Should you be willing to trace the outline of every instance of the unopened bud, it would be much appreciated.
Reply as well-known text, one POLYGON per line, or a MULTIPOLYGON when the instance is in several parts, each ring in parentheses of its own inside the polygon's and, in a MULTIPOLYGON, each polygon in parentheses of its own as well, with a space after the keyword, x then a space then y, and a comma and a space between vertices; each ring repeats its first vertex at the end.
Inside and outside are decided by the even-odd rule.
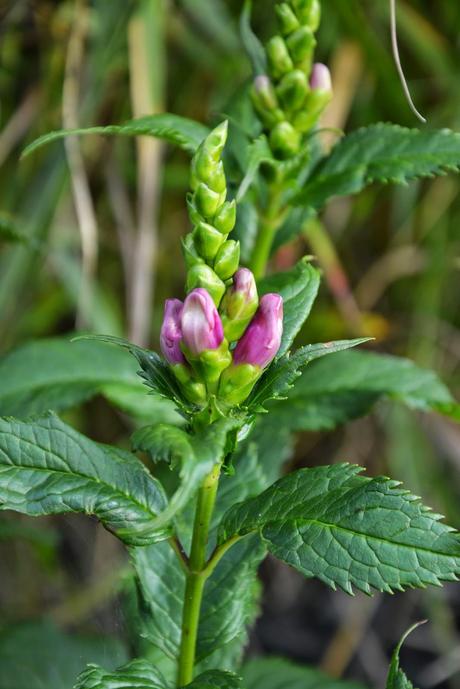
POLYGON ((320 24, 321 12, 320 0, 291 0, 291 3, 295 11, 298 18, 302 24, 306 25, 314 32, 316 32, 320 24))
POLYGON ((205 219, 210 220, 217 213, 221 206, 225 201, 226 192, 218 193, 214 191, 204 183, 199 183, 194 194, 193 201, 198 211, 205 219))
POLYGON ((297 130, 303 132, 309 131, 316 123, 321 114, 331 100, 333 94, 332 89, 330 72, 326 65, 317 62, 313 67, 310 80, 310 93, 307 95, 303 109, 295 115, 293 123, 297 130))
POLYGON ((312 31, 308 26, 302 26, 288 37, 286 44, 290 55, 295 65, 301 65, 306 72, 310 65, 312 60, 314 49, 316 44, 316 40, 312 31))
POLYGON ((255 383, 262 374, 260 367, 249 364, 233 364, 223 371, 220 381, 218 393, 220 399, 230 405, 237 405, 242 403, 249 395, 255 383))
POLYGON ((221 300, 225 292, 225 284, 217 275, 212 268, 204 264, 198 264, 191 267, 187 274, 186 287, 187 292, 190 292, 196 288, 203 288, 210 294, 216 306, 219 306, 221 300))
POLYGON ((187 234, 182 240, 182 247, 184 259, 187 267, 189 269, 196 265, 203 265, 204 261, 202 257, 198 254, 193 238, 192 234, 187 234))
POLYGON ((193 366, 198 370, 200 374, 206 381, 211 390, 216 391, 217 384, 222 373, 226 369, 230 366, 232 359, 227 340, 225 338, 219 347, 213 350, 207 350, 202 353, 197 360, 193 361, 193 366))
POLYGON ((234 228, 236 220, 236 201, 234 200, 230 202, 226 201, 217 212, 212 221, 213 226, 220 232, 225 235, 228 235, 234 228))
POLYGON ((182 339, 181 319, 183 308, 183 302, 177 299, 168 299, 165 301, 164 316, 160 334, 160 344, 161 350, 166 360, 172 365, 185 363, 185 359, 180 347, 180 343, 182 339))
POLYGON ((227 290, 222 300, 220 308, 221 318, 226 339, 230 342, 236 341, 241 337, 257 309, 258 303, 258 298, 256 285, 254 277, 251 271, 245 268, 240 268, 235 274, 233 278, 233 284, 227 290))
POLYGON ((270 146, 275 155, 283 159, 291 157, 298 153, 300 146, 300 135, 292 125, 289 122, 285 121, 278 124, 272 131, 270 135, 270 146))
POLYGON ((170 366, 176 378, 180 384, 181 389, 189 401, 195 404, 200 405, 204 404, 207 397, 206 386, 201 382, 196 379, 196 375, 188 364, 176 364, 178 365, 170 366))
POLYGON ((291 110, 296 110, 301 108, 310 89, 307 77, 303 71, 299 70, 294 70, 284 76, 277 88, 277 94, 284 108, 291 110))
POLYGON ((215 162, 211 156, 204 150, 197 152, 196 157, 192 160, 190 186, 194 191, 200 182, 204 183, 215 192, 220 193, 226 190, 226 181, 224 169, 222 161, 215 162))
POLYGON ((332 95, 332 84, 331 75, 328 67, 321 63, 315 63, 313 66, 310 78, 310 88, 315 91, 321 91, 332 95))
POLYGON ((202 218, 197 209, 194 202, 194 194, 188 193, 186 197, 187 208, 189 216, 191 222, 194 226, 198 225, 202 218))
POLYGON ((292 70, 294 66, 285 42, 281 36, 275 36, 269 40, 266 46, 266 53, 272 73, 275 78, 279 78, 288 72, 292 70))
POLYGON ((299 21, 289 4, 285 2, 276 5, 275 8, 281 32, 286 36, 293 32, 300 26, 299 21))
POLYGON ((225 240, 225 236, 223 235, 211 225, 203 222, 201 222, 196 228, 193 233, 193 239, 198 252, 207 262, 211 262, 216 256, 220 247, 225 240))
POLYGON ((220 247, 215 258, 214 265, 214 270, 221 280, 226 280, 232 277, 239 266, 240 254, 240 242, 233 240, 226 240, 220 247))
POLYGON ((280 347, 283 328, 283 299, 279 294, 272 293, 264 295, 261 299, 258 310, 236 346, 233 355, 233 364, 250 364, 254 366, 259 366, 262 370, 271 362, 276 355, 280 347))
POLYGON ((181 328, 183 341, 187 349, 193 356, 197 356, 206 350, 210 350, 217 349, 221 344, 224 338, 222 323, 214 303, 209 293, 203 288, 196 288, 187 296, 183 305, 181 316, 181 328))

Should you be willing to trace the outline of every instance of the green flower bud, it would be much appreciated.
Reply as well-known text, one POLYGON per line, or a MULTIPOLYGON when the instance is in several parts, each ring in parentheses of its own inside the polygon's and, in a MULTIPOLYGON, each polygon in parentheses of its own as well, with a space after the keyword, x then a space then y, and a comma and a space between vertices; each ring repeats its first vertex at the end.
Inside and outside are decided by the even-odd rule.
POLYGON ((220 232, 225 235, 228 235, 234 228, 236 220, 236 201, 234 200, 230 202, 225 202, 214 217, 212 221, 213 226, 220 232))
POLYGON ((294 118, 294 125, 298 131, 303 132, 309 131, 316 123, 320 115, 331 100, 333 95, 330 72, 326 65, 317 62, 313 67, 310 79, 310 86, 311 90, 306 99, 301 112, 297 113, 294 118))
POLYGON ((283 159, 291 157, 298 153, 300 146, 300 136, 298 132, 289 122, 285 121, 278 124, 272 131, 269 139, 271 148, 277 156, 283 159))
POLYGON ((200 147, 197 152, 198 156, 200 150, 204 150, 208 156, 210 156, 216 163, 220 160, 226 143, 228 130, 228 121, 224 121, 212 130, 212 131, 200 145, 200 147))
POLYGON ((215 162, 206 150, 200 150, 192 161, 190 184, 191 188, 195 190, 200 182, 204 183, 215 192, 220 193, 226 190, 226 180, 222 161, 215 162))
POLYGON ((275 9, 280 27, 281 32, 286 36, 296 30, 300 25, 299 21, 296 16, 291 7, 285 2, 282 3, 277 5, 276 4, 275 9))
POLYGON ((273 76, 277 78, 292 70, 294 66, 285 42, 280 36, 275 36, 269 40, 266 46, 266 53, 273 76))
POLYGON ((225 240, 225 236, 208 223, 201 222, 196 228, 193 233, 193 237, 194 243, 198 252, 207 262, 211 262, 216 256, 220 247, 225 240))
POLYGON ((225 201, 226 192, 218 193, 209 188, 205 183, 199 183, 196 189, 193 200, 197 210, 205 219, 212 219, 225 201))
POLYGON ((303 71, 299 70, 293 70, 293 71, 285 75, 278 86, 276 91, 279 98, 285 108, 292 110, 298 110, 303 104, 306 97, 310 90, 307 77, 303 71))
POLYGON ((214 269, 217 275, 223 280, 231 278, 238 268, 240 257, 240 242, 233 240, 226 240, 220 247, 215 258, 214 265, 214 269))
POLYGON ((223 371, 220 381, 218 391, 218 398, 230 405, 237 405, 244 401, 250 393, 255 383, 263 372, 261 367, 248 364, 239 364, 230 366, 223 371))
POLYGON ((288 37, 286 44, 293 62, 297 65, 301 64, 304 69, 311 65, 314 49, 316 44, 316 40, 312 31, 308 26, 302 26, 288 37))
POLYGON ((207 394, 205 385, 201 382, 197 381, 192 370, 183 364, 177 364, 170 367, 178 381, 182 390, 189 401, 200 406, 206 402, 207 394))
POLYGON ((198 265, 198 264, 191 267, 187 274, 186 287, 187 293, 198 287, 204 288, 211 296, 216 306, 218 307, 225 292, 225 284, 217 275, 212 268, 204 264, 198 265))
POLYGON ((292 5, 298 18, 303 25, 307 25, 313 32, 316 32, 320 24, 321 12, 320 0, 291 0, 292 5))
POLYGON ((198 253, 194 241, 192 234, 187 234, 182 240, 182 246, 183 254, 186 265, 189 269, 195 265, 204 264, 204 261, 198 253))

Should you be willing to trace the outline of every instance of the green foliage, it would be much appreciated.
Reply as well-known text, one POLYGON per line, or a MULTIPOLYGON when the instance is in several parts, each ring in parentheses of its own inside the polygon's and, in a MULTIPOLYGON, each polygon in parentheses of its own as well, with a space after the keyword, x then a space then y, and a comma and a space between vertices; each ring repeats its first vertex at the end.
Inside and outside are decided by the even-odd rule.
POLYGON ((267 70, 267 63, 265 51, 262 44, 259 39, 253 31, 250 24, 252 5, 252 0, 245 0, 240 20, 240 29, 241 39, 246 52, 251 62, 253 70, 256 75, 266 74, 267 70))
POLYGON ((413 625, 405 632, 393 653, 386 682, 386 689, 413 689, 413 685, 399 665, 399 654, 402 646, 408 635, 424 622, 424 620, 413 625))
POLYGON ((241 681, 239 677, 233 673, 217 670, 210 670, 203 673, 186 686, 192 689, 239 689, 241 686, 241 681))
POLYGON ((307 364, 316 359, 366 342, 370 338, 358 338, 358 339, 308 345, 297 350, 292 356, 288 354, 276 359, 259 381, 245 404, 252 411, 264 411, 264 404, 272 400, 283 399, 293 385, 294 381, 301 375, 301 371, 307 364))
POLYGON ((33 421, 23 422, 12 419, 0 419, 0 509, 10 509, 34 516, 74 512, 81 512, 97 516, 106 528, 111 531, 127 544, 145 545, 169 537, 169 529, 163 524, 160 516, 167 504, 165 495, 160 483, 151 477, 139 460, 127 452, 95 443, 72 429, 52 414, 33 421))
MULTIPOLYGON (((40 414, 49 410, 60 411, 76 405, 98 394, 102 394, 127 411, 157 417, 159 408, 138 377, 136 363, 127 352, 97 341, 79 341, 71 343, 67 337, 43 339, 24 344, 0 359, 0 377, 2 381, 0 392, 0 414, 24 418, 34 414, 40 414)), ((163 414, 173 416, 173 405, 165 404, 163 414)))
POLYGON ((303 187, 293 197, 292 202, 296 205, 320 207, 332 196, 354 194, 360 191, 366 186, 375 182, 405 183, 414 179, 443 174, 447 171, 457 171, 460 166, 460 135, 447 130, 425 130, 409 129, 390 124, 379 123, 356 131, 340 140, 333 149, 330 155, 320 161, 303 187))
POLYGON ((102 663, 112 669, 126 661, 126 652, 118 640, 100 635, 69 635, 59 631, 52 623, 36 621, 17 625, 10 625, 0 632, 0 689, 64 689, 70 689, 73 685, 75 678, 85 663, 102 663))
POLYGON ((183 509, 196 492, 199 486, 206 476, 228 451, 228 435, 235 430, 236 425, 234 420, 222 419, 193 435, 173 425, 160 424, 142 428, 134 433, 132 439, 134 449, 148 452, 154 461, 165 461, 171 464, 172 468, 179 467, 179 486, 170 500, 168 506, 163 512, 157 523, 167 524, 179 510, 183 509))
POLYGON ((93 127, 61 130, 48 133, 40 137, 27 146, 22 155, 26 156, 47 144, 71 135, 81 135, 92 134, 126 136, 132 137, 137 136, 148 136, 162 139, 178 146, 192 154, 209 132, 209 129, 200 123, 171 113, 144 116, 137 119, 131 120, 121 125, 97 126, 93 127))
POLYGON ((255 181, 258 172, 262 163, 273 163, 273 157, 266 136, 262 134, 249 145, 246 150, 246 159, 244 165, 245 174, 239 186, 236 198, 238 203, 242 201, 245 195, 255 181))
POLYGON ((331 678, 319 670, 303 665, 298 665, 286 659, 270 657, 252 660, 244 664, 242 669, 243 681, 247 689, 364 689, 364 685, 356 682, 331 678))
POLYGON ((425 411, 439 411, 455 419, 460 419, 460 408, 446 387, 434 372, 419 367, 408 359, 361 351, 339 353, 313 364, 304 371, 287 394, 288 400, 282 405, 271 405, 270 412, 276 415, 277 423, 293 430, 311 430, 328 429, 368 413, 380 398, 388 397, 401 402, 414 409, 425 411))
POLYGON ((273 554, 297 569, 307 577, 317 577, 332 587, 338 586, 350 594, 353 586, 367 593, 373 588, 382 591, 403 590, 408 587, 424 587, 428 584, 440 585, 441 581, 455 581, 460 571, 460 540, 451 528, 440 522, 440 516, 431 512, 397 483, 385 477, 371 479, 356 475, 363 469, 346 464, 297 471, 280 480, 260 495, 233 507, 225 515, 219 530, 219 543, 234 537, 258 532, 273 554))
POLYGON ((268 276, 258 282, 258 291, 261 296, 267 293, 276 292, 282 296, 284 313, 283 322, 283 331, 281 345, 277 356, 280 357, 288 351, 296 336, 310 312, 319 288, 320 278, 319 271, 309 264, 307 259, 302 259, 290 270, 268 276))
POLYGON ((167 689, 168 686, 160 672, 149 662, 145 660, 134 660, 113 672, 107 671, 97 665, 91 665, 79 676, 73 689, 167 689))

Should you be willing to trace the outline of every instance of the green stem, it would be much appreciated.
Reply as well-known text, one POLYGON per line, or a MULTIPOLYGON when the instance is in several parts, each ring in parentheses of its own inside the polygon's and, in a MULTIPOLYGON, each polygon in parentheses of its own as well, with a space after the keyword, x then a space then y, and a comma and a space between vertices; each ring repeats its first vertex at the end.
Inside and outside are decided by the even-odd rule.
POLYGON ((284 215, 281 203, 282 186, 278 183, 269 187, 269 199, 265 211, 261 215, 259 228, 257 237, 252 254, 250 263, 250 267, 256 279, 259 279, 265 275, 266 267, 270 257, 271 250, 276 232, 281 224, 284 215))
POLYGON ((182 631, 180 651, 178 666, 178 687, 184 686, 192 681, 193 676, 198 628, 204 585, 212 570, 205 569, 206 561, 206 550, 209 534, 210 525, 215 503, 220 473, 221 465, 219 462, 205 479, 199 491, 194 523, 188 574, 186 578, 186 585, 182 621, 182 631))

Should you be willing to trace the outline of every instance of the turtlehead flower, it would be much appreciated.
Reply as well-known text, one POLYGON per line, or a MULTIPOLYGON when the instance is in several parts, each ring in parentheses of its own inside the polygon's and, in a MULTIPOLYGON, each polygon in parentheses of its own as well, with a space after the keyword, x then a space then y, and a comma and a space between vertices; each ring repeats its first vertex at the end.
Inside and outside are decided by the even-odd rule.
POLYGON ((283 300, 279 294, 270 293, 262 296, 257 312, 238 343, 233 354, 233 365, 248 364, 264 369, 276 355, 280 347, 283 328, 283 300))
POLYGON ((241 268, 234 274, 232 286, 228 288, 226 293, 222 301, 220 309, 225 335, 230 342, 238 340, 242 335, 257 310, 258 302, 258 297, 256 285, 254 277, 251 271, 246 268, 241 268))
POLYGON ((181 317, 181 323, 183 342, 193 356, 198 356, 206 350, 213 350, 218 348, 221 344, 224 338, 222 323, 212 298, 208 292, 202 288, 196 288, 191 291, 186 298, 183 307, 181 317))
POLYGON ((332 92, 332 86, 331 75, 329 70, 327 66, 321 63, 315 63, 312 68, 310 79, 310 87, 313 91, 318 90, 328 92, 332 92))
POLYGON ((168 299, 165 301, 164 316, 160 336, 160 344, 162 352, 167 361, 172 365, 181 364, 185 364, 185 358, 180 347, 180 343, 182 339, 181 318, 183 307, 183 302, 177 299, 168 299))

